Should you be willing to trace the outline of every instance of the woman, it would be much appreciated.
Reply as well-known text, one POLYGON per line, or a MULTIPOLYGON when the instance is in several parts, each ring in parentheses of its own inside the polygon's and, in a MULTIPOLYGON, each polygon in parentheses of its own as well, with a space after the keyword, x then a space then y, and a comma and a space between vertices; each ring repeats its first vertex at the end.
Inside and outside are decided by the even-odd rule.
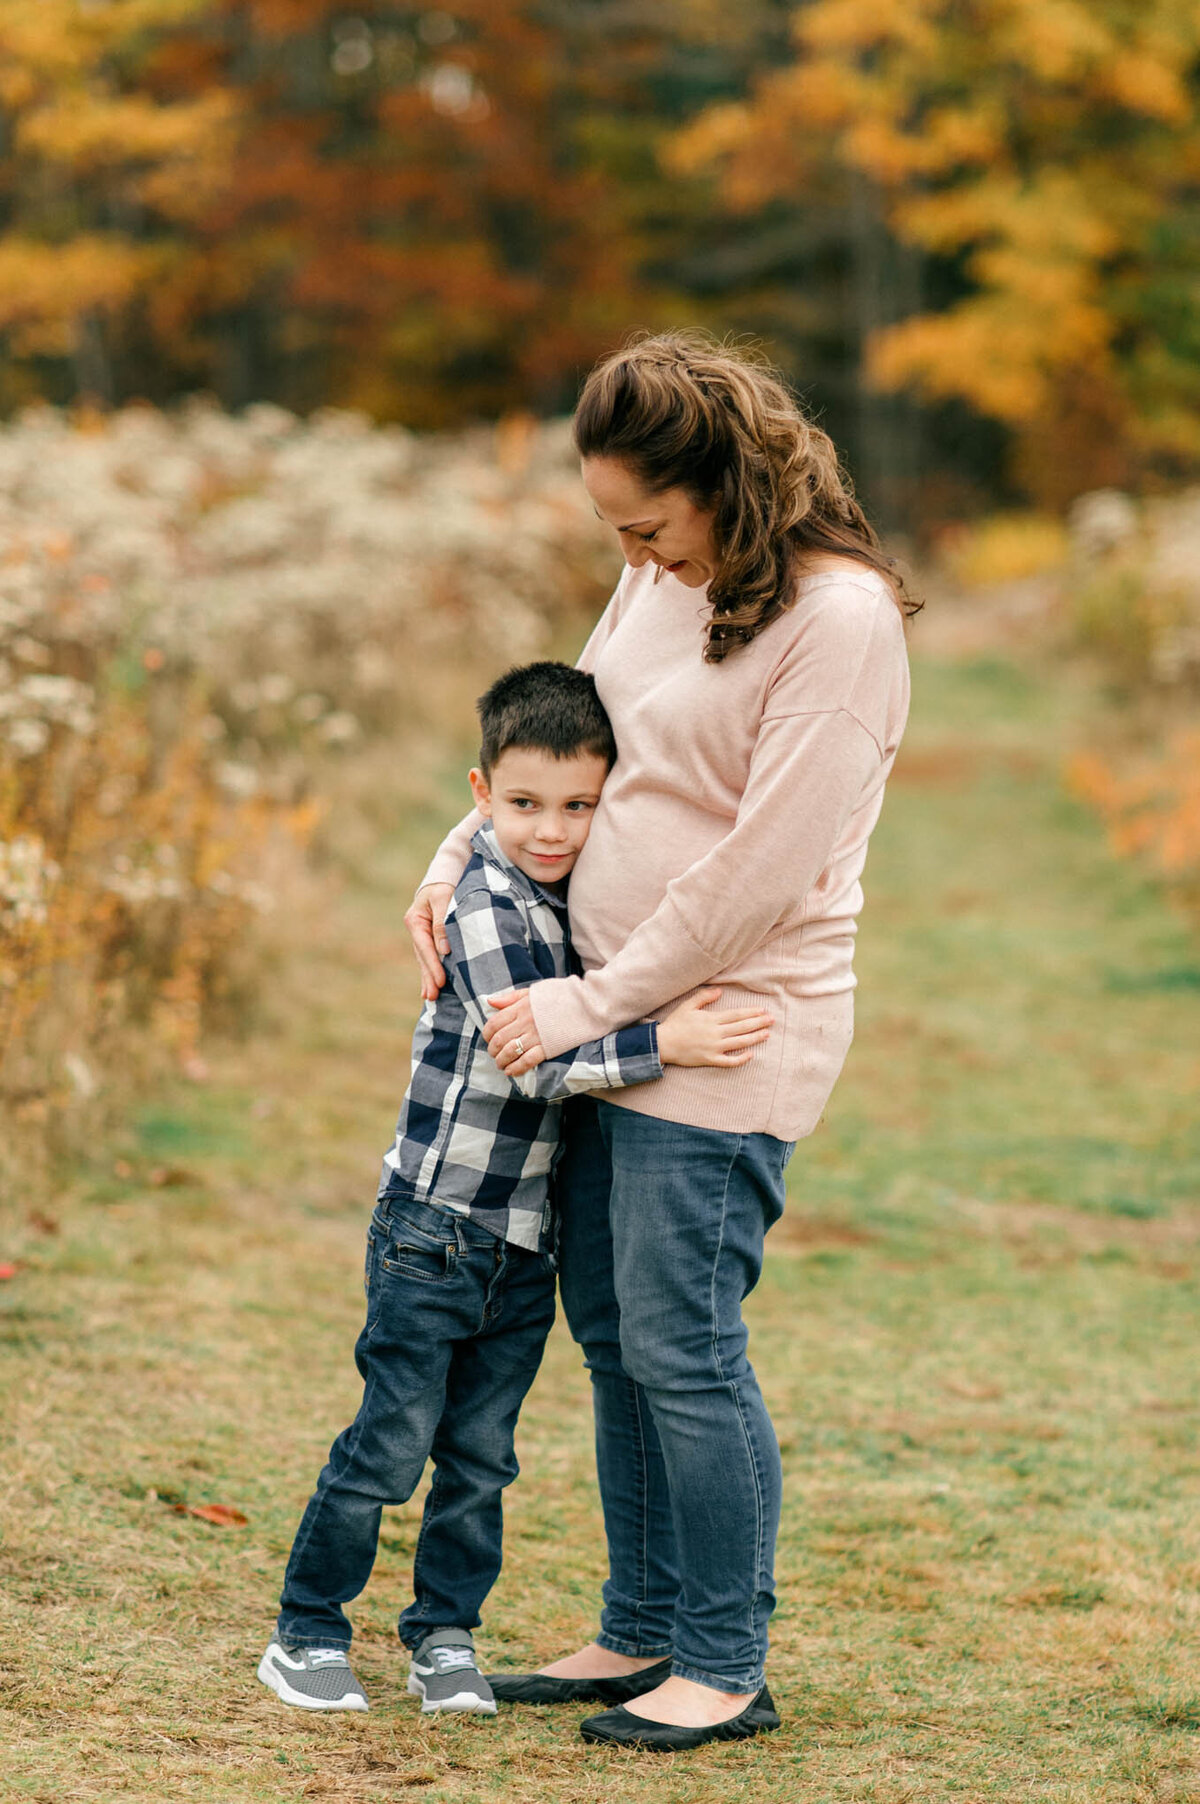
MULTIPOLYGON (((583 1724, 584 1737, 674 1749, 778 1726, 763 1680, 781 1480, 778 1446, 747 1355, 740 1305, 759 1277, 765 1233, 784 1207, 784 1169, 795 1141, 815 1127, 852 1040, 853 943, 865 852, 908 710, 903 614, 913 610, 839 469, 835 449, 766 368, 697 336, 672 334, 646 338, 600 363, 586 383, 574 423, 584 482, 599 516, 615 529, 628 567, 582 655, 613 721, 619 754, 571 882, 570 913, 584 974, 502 996, 488 1032, 491 1053, 511 1075, 715 982, 729 1005, 764 1007, 776 1021, 769 1040, 740 1071, 676 1070, 657 1083, 573 1107, 563 1171, 563 1308, 591 1372, 610 1569, 597 1641, 527 1678, 493 1681, 498 1695, 532 1702, 590 1698, 619 1706, 583 1724)), ((469 820, 444 842, 408 915, 428 994, 437 993, 439 921, 465 858, 469 820)))

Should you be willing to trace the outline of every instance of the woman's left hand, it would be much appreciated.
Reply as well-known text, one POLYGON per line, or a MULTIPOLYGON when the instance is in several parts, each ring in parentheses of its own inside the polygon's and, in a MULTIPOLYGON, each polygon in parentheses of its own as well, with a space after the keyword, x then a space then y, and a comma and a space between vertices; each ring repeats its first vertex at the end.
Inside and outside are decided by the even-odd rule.
POLYGON ((520 1076, 544 1061, 546 1056, 539 1041, 528 992, 524 990, 508 990, 488 997, 486 1002, 497 1010, 483 1030, 490 1054, 503 1072, 511 1078, 520 1076))

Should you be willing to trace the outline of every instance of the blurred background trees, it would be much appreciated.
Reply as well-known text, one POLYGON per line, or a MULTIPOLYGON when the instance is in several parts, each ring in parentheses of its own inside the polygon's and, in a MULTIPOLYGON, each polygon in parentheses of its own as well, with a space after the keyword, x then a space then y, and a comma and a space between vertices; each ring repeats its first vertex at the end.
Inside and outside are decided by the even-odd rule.
POLYGON ((454 0, 442 8, 325 0, 0 0, 0 325, 5 351, 0 407, 89 396, 105 405, 208 387, 229 408, 268 398, 303 412, 333 402, 422 428, 570 406, 582 370, 632 326, 688 321, 761 337, 842 443, 868 502, 888 525, 924 530, 998 502, 1062 503, 1097 485, 1172 481, 1194 470, 1200 453, 1200 143, 1196 107, 1200 14, 1188 0, 742 0, 454 0))

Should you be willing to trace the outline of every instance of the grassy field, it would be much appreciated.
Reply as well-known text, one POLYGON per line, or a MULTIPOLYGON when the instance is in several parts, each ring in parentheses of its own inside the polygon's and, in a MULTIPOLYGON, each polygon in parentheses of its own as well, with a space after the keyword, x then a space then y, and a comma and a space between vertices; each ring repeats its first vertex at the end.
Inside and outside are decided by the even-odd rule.
MULTIPOLYGON (((583 1804, 595 1800, 880 1804, 932 1801, 1169 1804, 1200 1798, 1200 1363, 1196 1356, 1200 1226, 1200 950, 1157 895, 1109 858, 1096 825, 1064 796, 1058 773, 1090 702, 1084 691, 992 658, 917 664, 914 724, 868 864, 858 1039, 826 1124, 792 1162, 792 1199, 751 1306, 755 1354, 785 1450, 786 1506, 770 1676, 785 1728, 759 1742, 663 1760, 584 1749, 576 1709, 509 1712, 496 1721, 422 1722, 391 1627, 406 1590, 420 1501, 388 1515, 377 1572, 357 1609, 357 1664, 375 1703, 370 1716, 313 1721, 285 1711, 254 1680, 292 1531, 332 1434, 355 1408, 362 1234, 401 1084, 415 988, 399 921, 419 853, 438 831, 433 808, 365 851, 333 907, 298 907, 265 1020, 253 1041, 216 1052, 207 1085, 166 1086, 55 1195, 21 1199, 0 1248, 20 1269, 0 1290, 0 1372, 9 1442, 2 1461, 3 1800, 363 1801, 412 1793, 438 1804, 583 1804), (233 1505, 249 1525, 225 1530, 177 1511, 177 1503, 233 1505)), ((558 1331, 521 1428, 523 1476, 509 1497, 507 1563, 481 1638, 488 1660, 518 1666, 562 1653, 592 1631, 601 1564, 586 1382, 571 1342, 558 1331)))

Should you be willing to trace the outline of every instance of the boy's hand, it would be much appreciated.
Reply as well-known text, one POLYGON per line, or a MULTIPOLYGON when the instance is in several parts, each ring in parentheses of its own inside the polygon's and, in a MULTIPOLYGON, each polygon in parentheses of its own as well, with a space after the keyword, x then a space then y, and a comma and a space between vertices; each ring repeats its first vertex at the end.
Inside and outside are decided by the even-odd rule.
POLYGON ((722 993, 719 988, 705 988, 680 1004, 659 1022, 658 1047, 662 1063, 683 1066, 730 1066, 744 1064, 753 1057, 755 1047, 768 1038, 775 1017, 759 1008, 712 1010, 710 1006, 722 993))
POLYGON ((449 942, 444 931, 445 917, 455 886, 444 883, 431 883, 420 888, 404 917, 404 923, 412 938, 422 977, 421 994, 424 1000, 435 1000, 445 982, 445 974, 441 961, 450 952, 449 942))

